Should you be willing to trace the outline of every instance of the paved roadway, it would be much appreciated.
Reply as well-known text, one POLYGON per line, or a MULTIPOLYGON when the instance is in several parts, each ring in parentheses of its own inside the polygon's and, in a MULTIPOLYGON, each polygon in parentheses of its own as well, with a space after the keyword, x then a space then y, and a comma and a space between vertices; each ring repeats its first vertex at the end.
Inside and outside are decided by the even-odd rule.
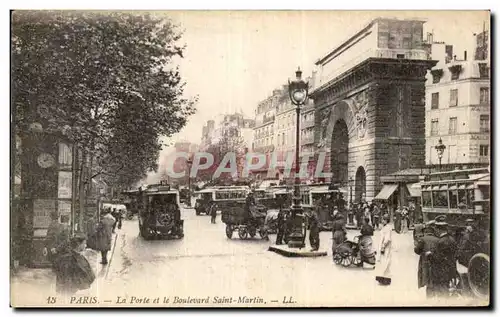
MULTIPOLYGON (((424 289, 417 289, 417 268, 418 258, 413 252, 413 243, 411 233, 402 235, 394 233, 393 282, 391 286, 379 286, 374 277, 374 270, 370 268, 346 268, 335 265, 331 257, 331 232, 321 232, 321 249, 328 251, 328 256, 317 258, 287 258, 266 250, 275 241, 275 235, 270 235, 270 242, 257 238, 241 241, 235 232, 232 241, 226 237, 223 224, 218 216, 216 224, 211 224, 209 215, 196 216, 193 209, 183 209, 182 214, 185 225, 185 237, 180 240, 159 240, 147 241, 139 236, 137 219, 125 221, 119 234, 116 248, 108 277, 99 283, 93 290, 98 292, 101 304, 106 305, 116 304, 117 295, 125 299, 129 305, 132 296, 153 298, 160 297, 160 304, 149 302, 153 306, 162 306, 163 297, 169 298, 168 306, 182 306, 172 302, 175 296, 182 298, 210 298, 210 304, 191 304, 191 306, 236 306, 252 306, 248 303, 237 302, 239 297, 256 298, 257 305, 308 306, 332 306, 427 305, 446 304, 426 301, 424 289), (233 299, 232 304, 213 303, 216 296, 220 299, 233 299)), ((380 239, 377 230, 374 237, 374 247, 380 239)), ((348 233, 351 238, 359 232, 352 230, 348 233)), ((458 304, 465 304, 462 299, 458 304)))

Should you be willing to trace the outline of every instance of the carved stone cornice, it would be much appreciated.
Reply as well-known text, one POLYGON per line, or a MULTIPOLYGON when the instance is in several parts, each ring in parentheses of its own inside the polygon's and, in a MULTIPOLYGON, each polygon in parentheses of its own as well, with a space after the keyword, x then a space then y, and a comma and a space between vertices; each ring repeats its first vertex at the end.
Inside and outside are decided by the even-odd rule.
POLYGON ((435 66, 438 61, 428 60, 413 60, 401 59, 379 58, 369 58, 355 66, 348 71, 333 79, 324 85, 312 92, 310 96, 314 100, 316 105, 320 106, 324 104, 328 104, 328 100, 335 100, 347 94, 351 91, 371 81, 378 79, 385 79, 390 78, 394 80, 402 79, 407 80, 418 80, 425 81, 425 76, 428 70, 435 66))

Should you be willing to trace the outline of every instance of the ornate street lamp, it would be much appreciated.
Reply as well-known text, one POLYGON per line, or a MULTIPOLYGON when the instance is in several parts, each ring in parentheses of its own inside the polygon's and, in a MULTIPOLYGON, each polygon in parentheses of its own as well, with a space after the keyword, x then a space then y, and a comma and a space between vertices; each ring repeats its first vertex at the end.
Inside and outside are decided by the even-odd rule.
POLYGON ((300 108, 307 102, 309 85, 301 79, 302 73, 299 67, 296 73, 296 78, 293 82, 288 81, 289 95, 291 101, 296 107, 296 135, 295 158, 295 179, 293 204, 291 210, 291 216, 289 220, 290 232, 288 246, 291 248, 301 248, 305 246, 305 221, 301 205, 300 184, 299 172, 300 172, 299 154, 300 142, 300 108))
POLYGON ((191 207, 191 177, 190 172, 191 174, 191 168, 193 161, 191 157, 192 156, 190 156, 187 161, 188 169, 188 192, 187 203, 187 207, 191 207))
POLYGON ((437 152, 439 160, 439 169, 441 172, 442 166, 442 159, 444 151, 446 148, 446 147, 443 143, 441 137, 438 142, 438 145, 435 146, 435 148, 437 152))

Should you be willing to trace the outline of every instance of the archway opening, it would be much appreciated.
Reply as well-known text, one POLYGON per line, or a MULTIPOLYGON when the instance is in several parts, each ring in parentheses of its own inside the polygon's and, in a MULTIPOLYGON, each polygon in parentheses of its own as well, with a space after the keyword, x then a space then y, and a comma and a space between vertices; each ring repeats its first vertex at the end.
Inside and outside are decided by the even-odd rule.
POLYGON ((359 203, 366 199, 366 175, 365 170, 361 165, 357 170, 355 176, 355 202, 359 203))
POLYGON ((336 121, 334 126, 332 136, 331 159, 331 164, 332 180, 334 184, 339 184, 341 187, 348 183, 348 143, 349 145, 348 128, 346 123, 344 119, 340 119, 336 121))

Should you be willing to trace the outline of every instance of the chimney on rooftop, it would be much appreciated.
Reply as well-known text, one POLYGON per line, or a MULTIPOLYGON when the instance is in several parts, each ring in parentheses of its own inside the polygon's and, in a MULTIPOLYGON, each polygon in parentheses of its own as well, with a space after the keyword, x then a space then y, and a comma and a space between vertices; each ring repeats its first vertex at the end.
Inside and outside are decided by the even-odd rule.
POLYGON ((428 32, 427 35, 427 42, 428 44, 432 44, 433 42, 433 33, 428 32))
POLYGON ((467 61, 467 51, 464 51, 464 61, 467 61))

